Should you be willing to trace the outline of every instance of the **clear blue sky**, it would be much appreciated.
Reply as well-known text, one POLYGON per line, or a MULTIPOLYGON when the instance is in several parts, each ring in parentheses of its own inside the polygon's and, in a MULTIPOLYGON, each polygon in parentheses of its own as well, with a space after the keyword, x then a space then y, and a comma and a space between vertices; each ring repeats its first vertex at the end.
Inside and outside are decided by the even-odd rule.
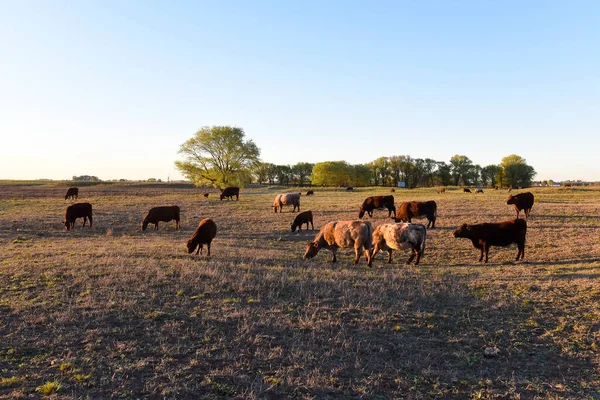
POLYGON ((263 161, 284 164, 338 160, 362 164, 378 157, 405 154, 447 162, 453 154, 465 154, 481 166, 499 163, 502 157, 516 152, 538 171, 537 179, 573 179, 600 180, 599 152, 600 104, 600 1, 392 1, 388 2, 316 1, 289 2, 275 1, 9 1, 0 1, 0 178, 28 179, 41 178, 63 179, 85 174, 111 179, 181 178, 173 166, 180 145, 203 125, 237 125, 261 148, 263 161))

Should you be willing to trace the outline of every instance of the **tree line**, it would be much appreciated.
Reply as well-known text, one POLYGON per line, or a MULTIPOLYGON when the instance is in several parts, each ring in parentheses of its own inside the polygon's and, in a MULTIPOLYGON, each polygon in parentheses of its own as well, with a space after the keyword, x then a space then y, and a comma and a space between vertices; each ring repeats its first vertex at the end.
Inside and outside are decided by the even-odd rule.
POLYGON ((341 186, 390 186, 397 187, 402 182, 407 188, 457 185, 472 186, 530 186, 536 173, 533 167, 527 164, 525 159, 515 154, 504 157, 499 164, 480 166, 464 155, 454 155, 448 162, 431 159, 414 158, 409 155, 401 155, 381 157, 365 164, 350 164, 344 161, 327 161, 316 163, 300 162, 294 165, 278 165, 260 161, 260 150, 252 140, 244 140, 245 134, 241 128, 225 126, 202 127, 196 134, 182 145, 179 152, 185 156, 184 160, 175 162, 176 167, 197 186, 210 186, 223 187, 233 185, 242 186, 249 183, 292 185, 341 186))

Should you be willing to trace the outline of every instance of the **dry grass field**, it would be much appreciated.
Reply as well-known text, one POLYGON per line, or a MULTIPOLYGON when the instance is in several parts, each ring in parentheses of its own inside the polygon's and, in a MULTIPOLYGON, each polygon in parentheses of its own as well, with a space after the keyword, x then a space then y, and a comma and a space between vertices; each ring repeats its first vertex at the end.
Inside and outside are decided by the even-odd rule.
MULTIPOLYGON (((478 263, 479 252, 466 240, 451 237, 459 224, 514 219, 513 207, 505 204, 507 192, 486 190, 484 194, 466 194, 451 188, 443 195, 435 189, 396 190, 395 201, 434 199, 439 204, 436 229, 428 231, 427 248, 419 266, 404 266, 408 253, 395 252, 391 266, 380 252, 369 270, 363 258, 358 266, 352 265, 352 250, 340 250, 337 264, 328 263, 332 254, 324 249, 311 261, 302 261, 305 244, 317 231, 290 232, 290 224, 295 215, 285 208, 283 214, 273 214, 271 206, 275 193, 300 190, 268 187, 242 189, 239 202, 219 201, 216 190, 205 200, 203 190, 179 185, 101 185, 80 187, 79 200, 94 204, 94 228, 81 228, 81 219, 69 233, 62 227, 66 186, 0 184, 0 398, 165 398, 188 399, 234 398, 505 399, 600 399, 600 190, 561 188, 531 189, 537 198, 529 219, 525 262, 513 263, 517 246, 491 248, 489 264, 478 263), (210 216, 219 227, 210 258, 187 255, 185 244, 200 220, 210 216), (140 230, 140 222, 149 207, 178 204, 182 211, 181 231, 174 230, 174 223, 161 223, 158 231, 140 230), (483 355, 488 346, 500 349, 494 358, 483 355)), ((333 220, 355 219, 362 199, 370 195, 389 194, 389 189, 371 188, 352 191, 315 188, 315 197, 302 197, 302 210, 313 210, 316 229, 333 220)), ((387 211, 374 211, 373 225, 387 222, 387 211)))

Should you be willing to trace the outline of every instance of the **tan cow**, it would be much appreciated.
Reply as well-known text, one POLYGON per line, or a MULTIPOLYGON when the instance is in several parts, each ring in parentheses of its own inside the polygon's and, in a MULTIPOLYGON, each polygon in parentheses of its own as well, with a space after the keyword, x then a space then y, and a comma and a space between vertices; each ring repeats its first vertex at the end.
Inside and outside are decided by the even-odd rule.
POLYGON ((284 205, 293 205, 293 212, 295 212, 297 207, 300 212, 300 193, 287 193, 285 194, 280 194, 276 195, 275 199, 272 206, 275 213, 279 210, 280 214, 284 205))
POLYGON ((329 249, 333 254, 332 262, 336 262, 336 252, 338 248, 354 248, 355 252, 354 264, 357 264, 360 258, 361 249, 363 249, 368 266, 371 267, 372 263, 372 242, 373 228, 370 222, 357 220, 355 221, 335 221, 327 223, 316 236, 314 241, 307 244, 306 250, 303 259, 308 259, 312 258, 318 253, 321 248, 329 249))
POLYGON ((373 236, 373 258, 381 250, 388 252, 388 263, 392 262, 392 250, 411 249, 412 253, 405 265, 409 265, 416 256, 415 265, 418 265, 425 248, 427 228, 423 224, 401 223, 389 223, 377 226, 374 231, 373 236))

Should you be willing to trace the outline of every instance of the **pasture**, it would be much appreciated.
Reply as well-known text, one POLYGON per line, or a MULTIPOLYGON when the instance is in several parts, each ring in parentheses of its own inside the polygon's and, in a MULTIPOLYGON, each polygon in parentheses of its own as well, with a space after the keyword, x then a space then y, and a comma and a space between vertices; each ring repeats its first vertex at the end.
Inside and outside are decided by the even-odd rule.
MULTIPOLYGON (((4 184, 0 186, 0 398, 30 398, 50 394, 56 398, 284 398, 475 399, 498 398, 544 399, 548 398, 591 399, 600 397, 600 197, 599 189, 557 188, 530 189, 537 198, 529 219, 524 262, 515 263, 516 246, 491 248, 489 264, 478 263, 479 253, 468 240, 451 237, 460 224, 514 219, 514 207, 506 205, 507 191, 485 190, 485 194, 466 194, 454 187, 439 195, 438 188, 395 191, 395 203, 410 200, 435 200, 439 206, 435 230, 428 230, 427 248, 419 266, 404 267, 409 252, 394 252, 394 264, 386 264, 387 255, 379 253, 369 270, 363 257, 355 267, 350 249, 339 249, 337 264, 330 264, 331 253, 323 249, 312 261, 302 261, 306 242, 313 239, 318 230, 292 233, 289 227, 296 214, 288 206, 275 215, 271 207, 275 194, 306 189, 271 187, 242 188, 239 201, 219 201, 216 189, 205 199, 204 190, 180 185, 104 184, 80 187, 78 201, 93 203, 94 226, 82 228, 80 218, 71 232, 62 229, 66 186, 4 184), (187 255, 185 245, 201 218, 211 217, 219 227, 209 258, 187 255), (181 231, 174 230, 174 222, 160 223, 158 231, 140 229, 140 221, 152 206, 177 205, 181 206, 181 231), (500 353, 489 358, 484 354, 487 347, 496 347, 500 353)), ((315 189, 315 196, 301 196, 301 211, 312 210, 316 230, 331 220, 355 219, 364 197, 389 193, 389 188, 315 189)), ((375 225, 388 222, 387 211, 375 210, 373 218, 364 217, 375 225)))

